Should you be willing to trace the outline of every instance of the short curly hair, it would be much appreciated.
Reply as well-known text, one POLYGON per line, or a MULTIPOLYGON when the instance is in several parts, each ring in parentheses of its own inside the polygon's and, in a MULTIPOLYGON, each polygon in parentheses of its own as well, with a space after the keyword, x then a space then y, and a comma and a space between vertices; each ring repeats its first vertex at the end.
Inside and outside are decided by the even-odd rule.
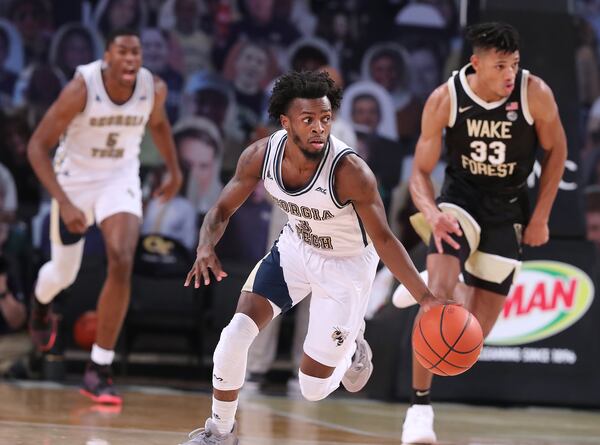
POLYGON ((489 22, 470 26, 467 30, 466 37, 474 50, 485 50, 494 49, 499 52, 512 53, 519 49, 519 33, 512 25, 500 22, 489 22))
POLYGON ((282 114, 286 114, 292 101, 297 98, 311 99, 315 99, 327 96, 334 112, 340 107, 342 96, 342 91, 325 71, 293 71, 280 77, 276 82, 269 103, 268 113, 271 119, 277 122, 282 114))

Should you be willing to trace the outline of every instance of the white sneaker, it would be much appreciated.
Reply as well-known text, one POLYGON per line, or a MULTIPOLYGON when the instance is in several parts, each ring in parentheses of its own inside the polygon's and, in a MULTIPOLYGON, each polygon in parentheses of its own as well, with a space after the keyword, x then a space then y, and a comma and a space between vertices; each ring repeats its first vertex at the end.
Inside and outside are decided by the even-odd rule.
POLYGON ((412 405, 407 411, 403 427, 401 439, 403 444, 435 444, 437 439, 433 428, 434 418, 434 413, 431 405, 412 405))
MULTIPOLYGON (((418 303, 417 301, 403 284, 399 284, 393 294, 392 298, 392 302, 395 307, 400 308, 404 308, 412 306, 418 303)), ((427 270, 423 270, 425 271, 420 272, 421 278, 427 283, 428 278, 428 274, 427 270)))
MULTIPOLYGON (((404 308, 412 306, 417 304, 417 301, 403 284, 399 284, 395 290, 392 296, 392 302, 395 307, 400 308, 404 308)), ((429 271, 425 270, 419 273, 424 282, 427 283, 428 281, 428 272, 429 271)), ((459 283, 464 283, 464 279, 462 273, 460 273, 458 279, 459 283)))
POLYGON ((218 430, 214 422, 211 418, 208 418, 204 428, 199 428, 189 433, 189 440, 179 445, 238 445, 239 441, 237 437, 237 424, 235 424, 232 432, 225 434, 219 434, 218 430))

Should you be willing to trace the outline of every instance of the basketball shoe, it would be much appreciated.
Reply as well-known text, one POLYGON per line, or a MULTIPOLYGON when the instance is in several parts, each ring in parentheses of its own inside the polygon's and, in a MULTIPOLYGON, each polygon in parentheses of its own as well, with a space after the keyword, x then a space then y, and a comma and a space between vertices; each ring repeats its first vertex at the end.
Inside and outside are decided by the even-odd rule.
POLYGON ((117 393, 113 384, 112 375, 112 371, 110 365, 98 365, 90 361, 87 364, 83 379, 83 384, 80 393, 89 398, 96 403, 100 403, 114 405, 118 405, 122 404, 122 397, 117 393))
POLYGON ((420 405, 416 404, 411 406, 407 411, 403 427, 401 439, 403 444, 435 444, 437 439, 433 429, 434 417, 434 413, 431 405, 420 405))
POLYGON ((356 351, 351 365, 342 378, 342 383, 348 392, 358 392, 366 385, 373 371, 372 356, 372 351, 364 336, 365 326, 363 320, 363 325, 356 339, 356 351))
POLYGON ((179 445, 238 445, 238 439, 236 433, 236 423, 231 433, 225 434, 220 434, 216 426, 211 418, 206 420, 205 428, 199 428, 189 433, 189 440, 179 445))
POLYGON ((31 302, 31 308, 29 326, 30 335, 33 343, 40 351, 45 352, 49 351, 54 346, 56 339, 58 326, 57 317, 52 310, 52 304, 43 304, 38 301, 36 297, 32 295, 31 302))

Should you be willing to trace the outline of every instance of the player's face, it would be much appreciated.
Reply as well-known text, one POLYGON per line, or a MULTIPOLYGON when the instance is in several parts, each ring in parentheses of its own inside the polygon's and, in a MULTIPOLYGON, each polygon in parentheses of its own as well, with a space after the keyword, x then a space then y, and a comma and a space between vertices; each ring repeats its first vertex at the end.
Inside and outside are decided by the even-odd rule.
POLYGON ((518 50, 512 53, 500 52, 494 49, 479 52, 472 56, 471 61, 477 73, 479 84, 491 93, 500 98, 508 97, 512 92, 514 88, 516 75, 519 68, 520 55, 518 50))
POLYGON ((287 115, 282 115, 281 120, 282 125, 287 132, 293 143, 297 146, 307 159, 316 160, 322 157, 323 151, 330 134, 332 121, 332 109, 331 104, 328 98, 326 96, 316 99, 311 99, 297 98, 292 101, 289 107, 287 115))
POLYGON ((123 86, 132 87, 135 83, 137 74, 142 64, 142 50, 140 41, 137 36, 118 36, 111 44, 105 53, 105 60, 112 76, 123 86))

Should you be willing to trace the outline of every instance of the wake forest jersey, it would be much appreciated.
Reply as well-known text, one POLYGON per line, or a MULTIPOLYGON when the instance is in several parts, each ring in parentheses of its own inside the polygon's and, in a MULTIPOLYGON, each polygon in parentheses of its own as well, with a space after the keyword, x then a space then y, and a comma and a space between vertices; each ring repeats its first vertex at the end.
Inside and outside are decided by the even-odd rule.
POLYGON ((537 136, 527 102, 528 70, 518 70, 514 88, 510 96, 499 101, 489 103, 484 101, 473 92, 467 81, 467 75, 474 72, 470 64, 451 77, 448 83, 451 99, 451 107, 450 120, 446 129, 446 143, 449 160, 447 174, 457 178, 461 178, 478 187, 495 192, 523 187, 533 167, 537 145, 537 136))
POLYGON ((117 175, 138 175, 140 145, 154 102, 154 84, 152 75, 145 67, 139 70, 132 95, 126 103, 119 105, 112 102, 105 89, 102 77, 102 61, 98 60, 89 64, 78 67, 75 75, 81 75, 85 82, 87 91, 87 98, 84 110, 73 119, 63 136, 55 157, 55 170, 60 183, 82 183, 106 180, 117 175))
POLYGON ((527 98, 528 70, 518 70, 513 91, 507 98, 494 102, 486 102, 477 96, 468 84, 467 75, 475 72, 469 63, 447 81, 451 100, 451 112, 445 136, 448 162, 444 183, 439 201, 451 202, 461 206, 479 221, 493 223, 515 222, 523 223, 528 219, 529 205, 527 200, 526 181, 533 167, 538 141, 533 119, 530 113, 527 98))
POLYGON ((313 176, 304 187, 296 190, 288 190, 284 185, 281 166, 286 148, 287 132, 283 129, 272 134, 267 145, 262 172, 265 188, 272 198, 275 204, 288 215, 288 225, 303 242, 325 255, 346 256, 360 254, 370 242, 359 217, 351 203, 341 203, 335 194, 334 174, 336 166, 342 157, 355 152, 336 137, 330 136, 324 148, 324 154, 313 176))

